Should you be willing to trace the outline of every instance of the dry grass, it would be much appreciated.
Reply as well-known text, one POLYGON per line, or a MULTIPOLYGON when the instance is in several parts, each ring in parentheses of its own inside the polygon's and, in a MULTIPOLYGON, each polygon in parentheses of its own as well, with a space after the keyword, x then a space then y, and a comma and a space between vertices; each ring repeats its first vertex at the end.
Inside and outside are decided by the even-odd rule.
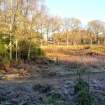
POLYGON ((99 55, 105 55, 105 46, 103 45, 95 45, 91 46, 87 45, 83 45, 69 46, 59 46, 53 45, 50 45, 46 46, 42 46, 42 48, 45 52, 45 53, 49 54, 50 52, 52 54, 53 52, 55 56, 57 54, 58 56, 58 52, 60 54, 64 53, 62 54, 69 55, 76 55, 80 54, 84 55, 87 54, 91 54, 96 55, 94 54, 99 55))
POLYGON ((96 68, 101 69, 101 68, 105 68, 104 63, 105 65, 105 47, 101 45, 99 46, 94 45, 92 46, 86 45, 70 46, 66 47, 68 46, 56 46, 51 45, 47 46, 43 46, 42 48, 45 52, 47 57, 51 58, 50 59, 62 61, 62 62, 70 64, 72 62, 76 63, 80 63, 84 65, 88 65, 88 67, 96 68))

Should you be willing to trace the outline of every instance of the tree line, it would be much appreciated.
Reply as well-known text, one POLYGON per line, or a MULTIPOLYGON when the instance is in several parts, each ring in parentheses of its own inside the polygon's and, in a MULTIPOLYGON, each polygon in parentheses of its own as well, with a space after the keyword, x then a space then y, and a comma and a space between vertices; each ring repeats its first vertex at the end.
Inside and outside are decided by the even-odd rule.
MULTIPOLYGON (((45 5, 45 1, 43 0, 0 0, 0 50, 5 56, 5 52, 8 51, 9 53, 9 57, 11 60, 14 54, 13 53, 14 50, 16 59, 17 60, 20 49, 21 48, 23 48, 21 43, 25 44, 24 41, 27 43, 26 41, 28 41, 27 54, 27 58, 30 59, 30 56, 33 42, 36 46, 37 43, 38 45, 49 44, 68 45, 87 44, 105 44, 105 24, 103 21, 97 20, 93 20, 89 22, 88 23, 85 27, 83 27, 81 22, 79 19, 75 18, 66 18, 62 19, 61 17, 57 16, 53 16, 49 15, 47 8, 45 5)), ((25 47, 27 45, 26 43, 25 47)))
POLYGON ((55 43, 59 45, 60 44, 72 45, 91 44, 89 45, 96 44, 105 44, 105 23, 103 21, 97 20, 93 20, 89 22, 88 23, 85 27, 83 27, 81 21, 79 19, 73 18, 67 18, 69 19, 64 19, 62 22, 60 30, 57 32, 53 33, 52 38, 53 41, 55 41, 55 43))
POLYGON ((43 18, 45 12, 44 7, 44 3, 43 5, 42 0, 0 0, 0 55, 8 57, 11 61, 14 57, 14 55, 17 62, 18 57, 30 59, 32 53, 38 53, 34 51, 37 49, 40 52, 38 48, 40 43, 43 38, 42 37, 42 23, 40 20, 42 17, 43 18))

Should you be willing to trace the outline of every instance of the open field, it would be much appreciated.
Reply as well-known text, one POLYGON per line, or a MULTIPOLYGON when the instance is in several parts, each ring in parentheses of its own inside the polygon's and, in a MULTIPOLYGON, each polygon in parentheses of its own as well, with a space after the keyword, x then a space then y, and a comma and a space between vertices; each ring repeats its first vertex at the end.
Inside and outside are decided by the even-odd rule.
MULTIPOLYGON (((98 105, 105 105, 105 58, 104 54, 105 48, 104 46, 91 46, 93 47, 85 46, 73 46, 65 47, 51 46, 49 47, 43 47, 42 49, 45 51, 46 57, 50 58, 50 60, 44 58, 38 59, 37 58, 35 62, 27 62, 23 63, 23 62, 18 66, 14 68, 17 69, 19 68, 24 69, 26 77, 20 78, 15 78, 14 79, 15 73, 11 77, 11 73, 7 74, 7 78, 0 81, 0 97, 4 96, 4 100, 11 104, 8 105, 46 105, 46 103, 50 100, 48 99, 50 96, 54 98, 51 102, 55 100, 60 102, 61 103, 56 105, 75 105, 75 98, 76 96, 74 92, 74 85, 76 84, 79 77, 78 73, 80 70, 81 74, 81 78, 88 82, 89 83, 90 93, 94 98, 94 102, 98 105)), ((3 99, 2 102, 4 102, 3 99)))
POLYGON ((105 19, 104 10, 105 4, 104 0, 84 0, 86 1, 80 0, 32 0, 0 0, 0 105, 105 105, 105 19))
POLYGON ((95 68, 100 71, 100 70, 104 70, 105 66, 105 47, 103 46, 87 46, 89 45, 84 46, 80 45, 82 46, 67 46, 69 47, 63 46, 49 46, 45 47, 47 46, 42 47, 42 48, 46 54, 47 57, 51 59, 56 60, 56 61, 65 63, 69 65, 72 65, 72 63, 77 64, 81 64, 86 66, 87 68, 88 66, 88 70, 94 69, 94 70, 91 71, 94 71, 96 69, 95 68))

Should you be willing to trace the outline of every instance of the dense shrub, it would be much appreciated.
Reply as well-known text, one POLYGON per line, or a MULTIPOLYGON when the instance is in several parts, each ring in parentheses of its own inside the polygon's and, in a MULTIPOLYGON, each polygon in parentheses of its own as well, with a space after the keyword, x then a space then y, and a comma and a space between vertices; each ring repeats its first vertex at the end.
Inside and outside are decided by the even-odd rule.
POLYGON ((47 97, 46 98, 44 101, 44 105, 65 105, 63 100, 58 97, 60 96, 57 96, 58 94, 54 95, 51 95, 47 97), (54 98, 54 96, 55 96, 55 97, 54 98))
POLYGON ((76 101, 76 105, 92 105, 92 99, 90 98, 92 98, 89 92, 89 87, 88 83, 82 80, 79 80, 77 84, 75 85, 74 89, 77 96, 76 101))
POLYGON ((23 41, 19 41, 19 48, 18 52, 21 59, 28 59, 28 54, 29 48, 30 46, 30 59, 32 59, 37 56, 41 56, 45 54, 43 52, 40 48, 39 45, 36 44, 32 42, 30 44, 30 42, 26 40, 21 40, 23 41))
POLYGON ((5 66, 9 66, 11 62, 10 61, 8 58, 4 58, 2 61, 2 62, 5 66))
POLYGON ((84 81, 83 81, 81 78, 75 86, 74 88, 75 90, 76 95, 78 92, 84 91, 89 92, 89 87, 88 83, 84 81))
POLYGON ((3 46, 5 45, 0 43, 0 56, 3 56, 4 57, 6 53, 7 53, 5 47, 3 46))

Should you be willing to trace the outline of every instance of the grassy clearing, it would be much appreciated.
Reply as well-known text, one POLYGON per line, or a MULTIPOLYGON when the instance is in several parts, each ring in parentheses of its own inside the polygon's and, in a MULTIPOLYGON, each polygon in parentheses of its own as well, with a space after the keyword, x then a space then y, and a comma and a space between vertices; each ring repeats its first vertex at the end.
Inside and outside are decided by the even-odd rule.
POLYGON ((95 55, 105 55, 105 46, 103 45, 91 45, 93 46, 86 45, 82 45, 70 46, 72 45, 68 46, 59 46, 53 45, 49 45, 47 46, 42 46, 42 48, 45 52, 46 54, 53 53, 51 54, 55 53, 56 54, 57 53, 62 54, 62 53, 67 55, 68 53, 69 55, 76 54, 74 55, 78 54, 76 55, 81 54, 83 55, 83 54, 86 55, 84 54, 88 54, 92 55, 90 54, 95 55))

